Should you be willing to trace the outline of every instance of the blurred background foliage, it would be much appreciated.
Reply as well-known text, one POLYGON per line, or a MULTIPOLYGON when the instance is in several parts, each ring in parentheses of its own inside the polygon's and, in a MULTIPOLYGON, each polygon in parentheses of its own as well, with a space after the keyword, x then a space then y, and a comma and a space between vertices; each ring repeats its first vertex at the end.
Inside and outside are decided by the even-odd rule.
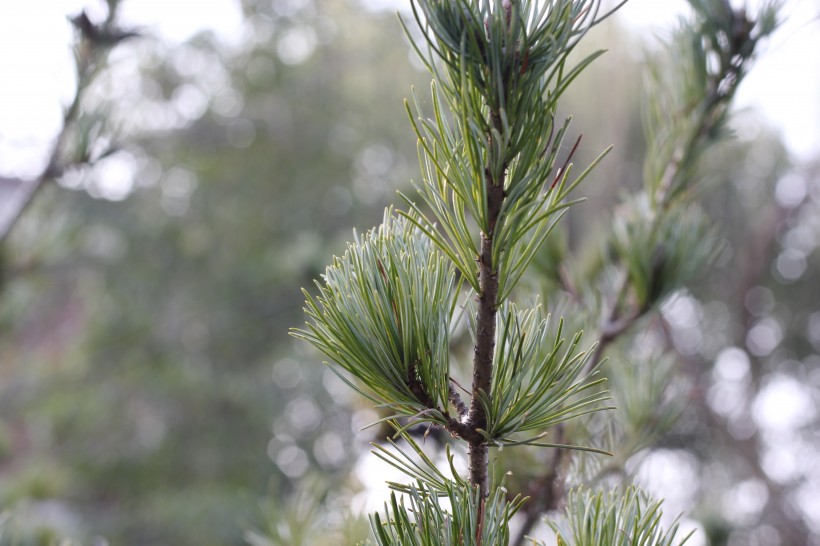
MULTIPOLYGON (((87 96, 79 122, 96 140, 125 144, 92 166, 73 168, 40 195, 0 250, 0 508, 14 511, 0 542, 47 545, 56 535, 121 544, 342 544, 367 535, 349 509, 362 505, 360 474, 350 472, 378 432, 358 430, 374 416, 318 363, 318 357, 285 335, 302 321, 300 286, 309 286, 356 228, 361 232, 378 222, 396 190, 418 176, 414 139, 400 104, 412 85, 425 91, 430 80, 415 64, 393 13, 373 10, 352 1, 243 0, 244 40, 230 47, 205 32, 178 46, 145 38, 119 47, 87 96)), ((816 403, 820 384, 820 304, 817 287, 820 232, 820 161, 793 165, 780 141, 751 111, 735 118, 736 138, 710 153, 702 175, 709 181, 698 198, 725 238, 716 264, 691 290, 675 293, 651 320, 658 327, 618 345, 613 361, 652 346, 667 345, 676 351, 675 365, 657 363, 661 377, 685 386, 688 402, 677 425, 622 465, 673 503, 664 511, 688 510, 710 544, 806 544, 819 529, 816 403)), ((545 250, 531 284, 550 294, 576 272, 561 271, 554 257, 572 253, 579 268, 595 271, 606 252, 605 225, 618 198, 640 186, 644 147, 639 110, 644 46, 615 22, 598 28, 592 41, 611 50, 584 73, 566 107, 584 138, 575 163, 585 165, 611 142, 616 148, 582 188, 589 201, 566 218, 564 236, 545 250)), ((537 479, 540 451, 515 479, 537 479)))

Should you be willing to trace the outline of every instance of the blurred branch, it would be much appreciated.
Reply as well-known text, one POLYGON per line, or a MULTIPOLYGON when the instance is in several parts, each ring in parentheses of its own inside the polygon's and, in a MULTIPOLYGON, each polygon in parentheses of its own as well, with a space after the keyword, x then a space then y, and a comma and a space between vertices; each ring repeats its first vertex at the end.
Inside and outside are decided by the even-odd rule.
MULTIPOLYGON (((732 99, 748 68, 759 40, 772 32, 777 25, 777 3, 762 8, 757 21, 750 19, 744 8, 735 10, 725 1, 690 0, 698 16, 695 22, 682 28, 668 46, 675 67, 672 73, 660 63, 655 68, 647 113, 647 136, 649 147, 644 173, 648 210, 632 221, 648 223, 650 238, 645 242, 627 229, 626 246, 620 261, 615 291, 604 308, 598 344, 585 369, 588 374, 602 361, 607 348, 631 329, 634 324, 660 303, 667 294, 680 287, 681 277, 666 270, 675 266, 667 254, 665 226, 677 205, 683 210, 692 205, 687 199, 696 183, 694 169, 704 151, 720 140, 732 99), (629 249, 629 243, 636 245, 648 242, 654 247, 629 249), (647 256, 649 264, 640 262, 647 256), (716 58, 717 66, 711 64, 716 58)), ((545 490, 531 493, 532 499, 526 507, 526 520, 513 546, 522 546, 526 536, 538 520, 538 514, 553 510, 560 504, 563 490, 556 495, 551 486, 565 461, 558 455, 537 483, 545 490)), ((565 433, 560 425, 556 428, 558 436, 565 433)))
POLYGON ((73 98, 63 114, 62 127, 56 137, 46 167, 33 181, 15 180, 3 180, 7 186, 13 186, 11 199, 0 213, 0 242, 6 239, 33 201, 37 193, 50 182, 60 177, 70 168, 91 164, 97 160, 90 156, 90 143, 86 143, 86 149, 68 159, 63 159, 64 148, 81 115, 81 105, 89 87, 106 63, 107 55, 111 48, 130 38, 140 36, 138 31, 120 29, 115 23, 118 1, 108 1, 109 10, 105 21, 99 24, 94 24, 84 11, 69 20, 78 32, 74 47, 77 84, 73 98))
MULTIPOLYGON (((548 467, 549 471, 532 482, 527 492, 529 500, 521 510, 524 520, 515 537, 509 544, 514 545, 524 544, 528 535, 537 523, 542 513, 555 510, 559 507, 564 494, 564 486, 563 471, 569 459, 569 450, 561 449, 554 449, 548 467)), ((556 443, 565 443, 565 428, 562 423, 556 427, 556 443)))

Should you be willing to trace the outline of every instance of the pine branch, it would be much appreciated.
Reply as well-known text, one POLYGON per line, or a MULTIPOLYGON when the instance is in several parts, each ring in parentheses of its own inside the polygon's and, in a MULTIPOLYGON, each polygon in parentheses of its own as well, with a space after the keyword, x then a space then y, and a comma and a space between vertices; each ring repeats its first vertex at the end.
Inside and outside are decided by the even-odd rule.
MULTIPOLYGON (((495 499, 506 492, 488 483, 489 446, 539 445, 554 448, 552 475, 542 482, 555 485, 548 504, 559 503, 563 489, 560 468, 568 458, 565 449, 602 450, 564 444, 563 429, 547 443, 543 439, 551 427, 599 410, 609 395, 599 387, 603 379, 584 374, 599 357, 580 349, 581 332, 563 338, 563 319, 554 330, 538 304, 524 309, 510 301, 519 280, 572 201, 567 196, 605 156, 608 149, 577 176, 570 177, 579 136, 562 164, 558 164, 571 120, 556 126, 558 99, 599 53, 591 54, 572 67, 566 59, 588 29, 598 23, 599 0, 559 0, 541 5, 523 0, 417 0, 411 4, 430 51, 440 59, 424 58, 434 77, 431 118, 424 117, 419 100, 414 100, 417 116, 408 108, 419 145, 422 181, 416 184, 421 205, 402 195, 410 210, 396 218, 388 211, 383 226, 369 233, 328 269, 315 299, 307 295, 308 328, 293 334, 312 343, 355 380, 342 376, 353 388, 394 413, 389 419, 401 436, 412 423, 425 422, 441 426, 468 443, 468 478, 460 478, 450 462, 456 482, 469 493, 470 524, 455 530, 458 543, 507 546, 507 535, 500 535, 495 499), (448 340, 459 284, 468 284, 475 292, 471 397, 468 405, 456 392, 449 374, 448 340), (410 417, 410 424, 399 426, 397 417, 410 417)), ((432 469, 428 457, 411 443, 423 466, 380 450, 379 456, 419 481, 419 487, 390 484, 394 489, 417 499, 411 512, 434 522, 443 514, 427 492, 452 492, 451 482, 432 469)), ((419 519, 412 525, 402 504, 394 497, 391 521, 372 520, 379 544, 410 544, 420 531, 426 544, 437 544, 435 530, 419 519)))
MULTIPOLYGON (((47 164, 40 174, 32 181, 19 184, 26 187, 19 190, 23 194, 16 209, 7 217, 0 219, 0 242, 6 239, 34 201, 37 194, 50 183, 62 176, 67 169, 91 164, 97 159, 89 156, 90 145, 78 155, 65 160, 63 156, 66 143, 75 129, 81 114, 81 105, 88 89, 105 65, 107 53, 113 47, 126 39, 139 36, 139 32, 118 30, 114 25, 118 2, 111 1, 109 5, 108 17, 102 25, 93 25, 84 11, 70 20, 77 30, 79 37, 74 45, 75 53, 75 66, 77 74, 77 84, 71 102, 63 113, 62 126, 53 143, 47 164)), ((112 149, 103 154, 111 153, 112 149)))
POLYGON ((550 521, 551 528, 556 533, 559 545, 588 546, 618 545, 623 546, 648 546, 652 545, 675 546, 683 546, 693 534, 694 530, 679 538, 679 518, 676 518, 665 531, 661 526, 663 515, 661 508, 662 502, 654 500, 645 492, 632 486, 623 491, 614 489, 605 494, 581 488, 571 492, 567 502, 565 518, 566 529, 550 521))
MULTIPOLYGON (((657 238, 647 251, 647 242, 636 237, 623 241, 621 249, 624 257, 620 279, 600 323, 599 343, 587 366, 587 372, 600 363, 609 347, 633 328, 636 323, 659 304, 667 294, 683 285, 689 275, 667 262, 670 258, 663 246, 668 238, 663 225, 676 224, 671 219, 690 205, 685 201, 696 181, 692 173, 703 152, 722 139, 721 129, 726 121, 731 101, 748 68, 759 40, 772 32, 776 26, 776 2, 763 8, 757 21, 751 21, 744 10, 734 10, 727 4, 692 1, 699 18, 691 28, 683 27, 669 49, 680 48, 684 57, 676 60, 685 67, 683 73, 672 72, 671 80, 663 72, 664 68, 656 68, 655 93, 650 99, 648 136, 650 143, 645 170, 649 209, 636 223, 650 226, 644 233, 657 238), (716 71, 711 73, 706 59, 710 51, 721 61, 716 71), (669 119, 670 112, 680 117, 683 127, 665 128, 675 122, 669 119), (654 136, 673 134, 671 147, 654 136), (659 168, 653 156, 666 156, 666 163, 659 168), (702 83, 701 87, 692 87, 692 81, 702 83)), ((696 264, 708 257, 709 251, 700 259, 692 254, 692 247, 702 251, 708 246, 704 240, 698 240, 696 246, 680 243, 681 259, 696 264)), ((554 504, 542 502, 548 495, 537 496, 527 510, 538 513, 555 509, 554 504)), ((520 546, 538 518, 528 517, 514 546, 520 546)), ((555 476, 559 461, 553 461, 544 476, 555 476)), ((558 425, 558 433, 563 434, 563 425, 558 425)))

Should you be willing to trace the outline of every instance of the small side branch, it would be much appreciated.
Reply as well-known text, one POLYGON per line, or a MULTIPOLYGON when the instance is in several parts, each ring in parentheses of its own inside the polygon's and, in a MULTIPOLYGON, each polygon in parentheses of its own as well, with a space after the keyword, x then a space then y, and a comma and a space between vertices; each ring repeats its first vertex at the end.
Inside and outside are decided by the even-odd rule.
POLYGON ((475 427, 469 426, 465 421, 464 416, 469 411, 451 383, 448 386, 450 400, 454 405, 459 413, 460 418, 455 418, 445 409, 440 408, 430 396, 425 389, 417 374, 417 362, 413 360, 408 367, 407 386, 418 401, 428 409, 424 411, 435 411, 443 415, 446 422, 445 428, 454 436, 459 437, 472 444, 484 442, 484 437, 476 431, 475 427))
POLYGON ((81 104, 88 88, 100 70, 104 67, 105 55, 112 47, 127 39, 140 36, 140 32, 119 29, 114 24, 118 1, 108 0, 109 12, 107 19, 101 24, 94 25, 83 10, 78 16, 69 19, 78 32, 78 38, 75 44, 76 54, 77 85, 70 104, 63 113, 62 126, 53 143, 47 165, 35 180, 20 184, 27 186, 17 191, 20 195, 17 206, 0 219, 0 242, 6 239, 25 212, 30 207, 38 193, 47 185, 61 176, 68 168, 91 164, 95 161, 87 154, 64 162, 61 156, 70 132, 75 126, 81 114, 81 104))
POLYGON ((468 407, 461 398, 451 382, 448 385, 449 401, 452 403, 460 417, 463 418, 467 415, 468 411, 468 407))

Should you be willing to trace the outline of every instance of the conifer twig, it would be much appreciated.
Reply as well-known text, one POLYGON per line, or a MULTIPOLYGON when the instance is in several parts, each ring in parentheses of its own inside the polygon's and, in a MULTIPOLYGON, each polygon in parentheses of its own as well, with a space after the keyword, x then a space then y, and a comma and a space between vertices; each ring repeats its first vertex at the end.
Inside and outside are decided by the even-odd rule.
MULTIPOLYGON (((118 1, 108 1, 109 11, 106 19, 101 25, 95 25, 82 10, 78 16, 69 19, 78 31, 78 37, 75 46, 75 59, 77 75, 77 82, 74 94, 70 103, 63 113, 62 125, 52 145, 46 166, 34 180, 24 184, 27 188, 17 208, 0 226, 0 243, 9 236, 20 219, 33 202, 37 194, 50 182, 62 176, 68 168, 91 164, 95 161, 85 151, 81 157, 75 157, 66 162, 62 161, 63 148, 81 114, 81 105, 87 90, 99 72, 104 66, 105 55, 109 49, 127 39, 139 36, 139 32, 119 30, 114 24, 118 1)), ((107 150, 102 156, 108 155, 112 150, 107 150)))
MULTIPOLYGON (((725 43, 720 40, 720 31, 714 36, 708 33, 705 26, 697 30, 711 47, 717 49, 728 47, 728 51, 720 51, 718 72, 707 79, 707 89, 699 102, 691 108, 691 114, 695 120, 678 144, 672 150, 658 180, 652 181, 655 189, 651 196, 649 219, 653 226, 657 226, 664 213, 668 212, 671 203, 676 197, 676 184, 698 159, 698 155, 708 142, 717 140, 717 129, 725 120, 731 101, 745 72, 747 61, 751 58, 758 40, 773 30, 774 26, 765 27, 772 22, 765 22, 758 35, 753 37, 750 30, 758 24, 750 20, 743 9, 735 11, 727 4, 726 8, 730 29, 723 32, 729 39, 725 43)), ((621 303, 627 301, 632 287, 627 271, 622 269, 620 280, 610 302, 608 311, 600 326, 599 342, 585 369, 587 373, 600 363, 608 347, 617 340, 658 303, 658 294, 656 290, 650 291, 650 297, 644 302, 630 301, 626 309, 621 309, 621 303)), ((522 546, 525 536, 537 522, 539 514, 557 507, 556 502, 545 503, 542 499, 551 497, 543 495, 533 495, 533 500, 527 508, 527 516, 516 541, 511 542, 511 546, 522 546)), ((545 477, 554 476, 559 470, 560 461, 557 457, 548 468, 545 477)), ((715 15, 706 8, 699 14, 707 20, 715 15)), ((653 264, 649 283, 657 283, 653 264)), ((556 427, 559 434, 563 433, 563 425, 556 427)))

